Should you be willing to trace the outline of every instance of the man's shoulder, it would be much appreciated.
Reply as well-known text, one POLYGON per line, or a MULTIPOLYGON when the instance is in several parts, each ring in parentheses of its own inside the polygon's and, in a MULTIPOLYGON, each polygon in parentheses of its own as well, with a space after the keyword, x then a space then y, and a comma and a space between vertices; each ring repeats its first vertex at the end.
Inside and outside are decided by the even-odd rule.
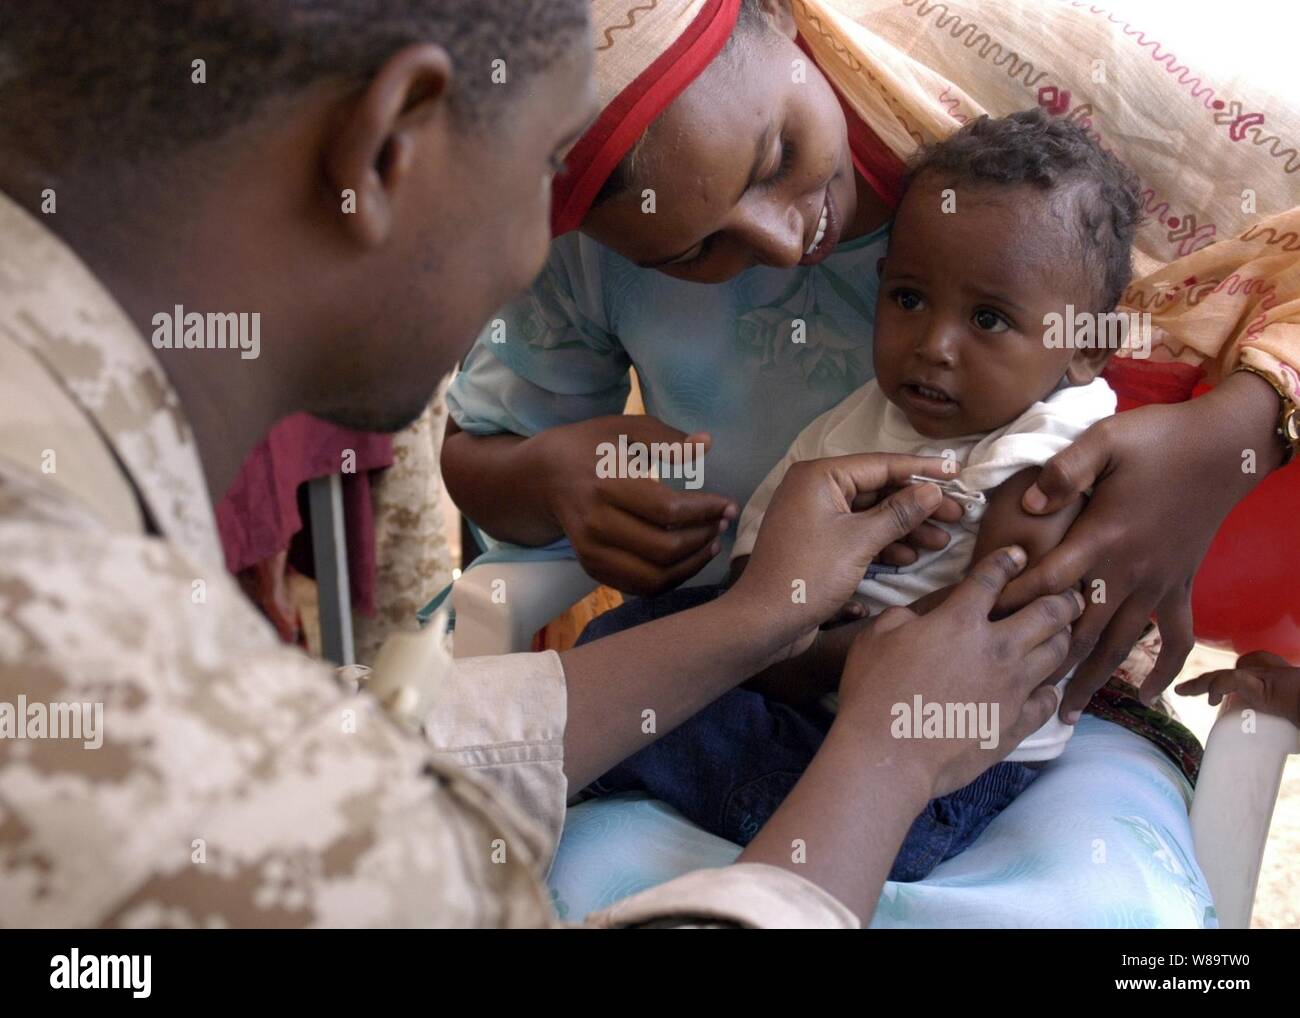
MULTIPOLYGON (((0 469, 0 605, 6 625, 38 612, 41 624, 26 629, 22 652, 74 656, 87 648, 86 639, 68 640, 70 633, 92 634, 99 650, 126 655, 159 648, 150 638, 159 633, 188 634, 183 642, 198 650, 206 634, 225 639, 238 638, 238 643, 252 652, 276 647, 271 628, 254 612, 224 568, 191 558, 184 549, 158 537, 108 528, 83 502, 28 474, 0 469)), ((14 645, 0 645, 4 660, 13 654, 14 645)))
MULTIPOLYGON (((277 740, 340 700, 344 691, 325 667, 281 643, 222 566, 194 559, 182 548, 159 537, 107 529, 76 501, 0 474, 0 711, 22 695, 28 703, 99 703, 108 716, 101 751, 68 755, 59 765, 92 781, 108 772, 124 778, 133 770, 153 781, 194 774, 189 766, 173 771, 170 764, 206 759, 205 782, 237 781, 259 754, 272 752, 277 740), (184 733, 183 742, 171 742, 170 733, 184 733)), ((0 739, 0 762, 11 762, 15 744, 0 739)))

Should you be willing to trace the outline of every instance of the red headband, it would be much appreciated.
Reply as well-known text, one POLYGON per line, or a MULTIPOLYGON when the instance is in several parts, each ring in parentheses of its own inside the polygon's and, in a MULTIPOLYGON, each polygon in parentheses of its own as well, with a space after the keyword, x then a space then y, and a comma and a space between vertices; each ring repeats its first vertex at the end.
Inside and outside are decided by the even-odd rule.
MULTIPOLYGON (((579 139, 566 158, 566 170, 553 182, 552 236, 558 236, 579 228, 604 183, 648 127, 720 53, 735 27, 741 0, 707 0, 685 30, 628 85, 609 102, 590 129, 579 139)), ((890 206, 897 205, 904 173, 903 164, 835 91, 848 122, 849 141, 855 168, 890 206)), ((797 42, 811 60, 811 53, 801 36, 797 42)))

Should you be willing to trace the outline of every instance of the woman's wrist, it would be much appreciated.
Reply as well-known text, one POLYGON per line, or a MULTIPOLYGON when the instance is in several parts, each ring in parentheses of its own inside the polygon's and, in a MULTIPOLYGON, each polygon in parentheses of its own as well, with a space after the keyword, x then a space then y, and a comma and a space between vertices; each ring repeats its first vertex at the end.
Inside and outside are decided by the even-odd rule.
POLYGON ((1234 448, 1239 445, 1242 453, 1253 452, 1256 469, 1253 475, 1256 483, 1283 464, 1286 458, 1286 448, 1277 432, 1281 403, 1278 393, 1265 379, 1250 371, 1234 371, 1198 402, 1204 401, 1216 414, 1210 433, 1229 436, 1234 448))

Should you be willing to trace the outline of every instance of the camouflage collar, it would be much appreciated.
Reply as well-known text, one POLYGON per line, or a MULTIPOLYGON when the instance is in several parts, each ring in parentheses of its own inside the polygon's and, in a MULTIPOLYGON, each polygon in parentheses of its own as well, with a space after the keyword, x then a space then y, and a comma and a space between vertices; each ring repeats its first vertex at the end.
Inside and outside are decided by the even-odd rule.
POLYGON ((223 563, 213 510, 193 434, 180 402, 146 341, 109 293, 62 241, 4 194, 0 193, 0 326, 45 366, 92 422, 114 452, 157 531, 196 556, 223 563))

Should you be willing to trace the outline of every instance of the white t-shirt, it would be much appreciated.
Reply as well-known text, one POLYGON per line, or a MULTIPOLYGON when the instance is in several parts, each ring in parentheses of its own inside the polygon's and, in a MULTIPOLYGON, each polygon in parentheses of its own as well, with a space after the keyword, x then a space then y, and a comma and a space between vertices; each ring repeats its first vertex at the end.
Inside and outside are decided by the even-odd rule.
MULTIPOLYGON (((799 461, 867 452, 886 452, 946 458, 960 468, 941 477, 959 480, 970 491, 990 492, 1026 467, 1039 466, 1073 442, 1090 425, 1116 412, 1116 397, 1105 381, 1099 378, 1085 386, 1065 386, 1030 407, 1013 422, 991 433, 933 440, 914 430, 901 410, 889 402, 874 379, 807 426, 759 486, 742 513, 731 558, 750 554, 772 496, 791 465, 799 461)), ((983 507, 971 504, 958 524, 936 523, 950 534, 949 544, 940 551, 921 551, 914 565, 899 567, 873 565, 857 589, 874 612, 893 606, 905 606, 927 594, 962 580, 969 568, 983 507)), ((1054 718, 1006 758, 1021 761, 1050 759, 1060 754, 1073 729, 1054 718)))

